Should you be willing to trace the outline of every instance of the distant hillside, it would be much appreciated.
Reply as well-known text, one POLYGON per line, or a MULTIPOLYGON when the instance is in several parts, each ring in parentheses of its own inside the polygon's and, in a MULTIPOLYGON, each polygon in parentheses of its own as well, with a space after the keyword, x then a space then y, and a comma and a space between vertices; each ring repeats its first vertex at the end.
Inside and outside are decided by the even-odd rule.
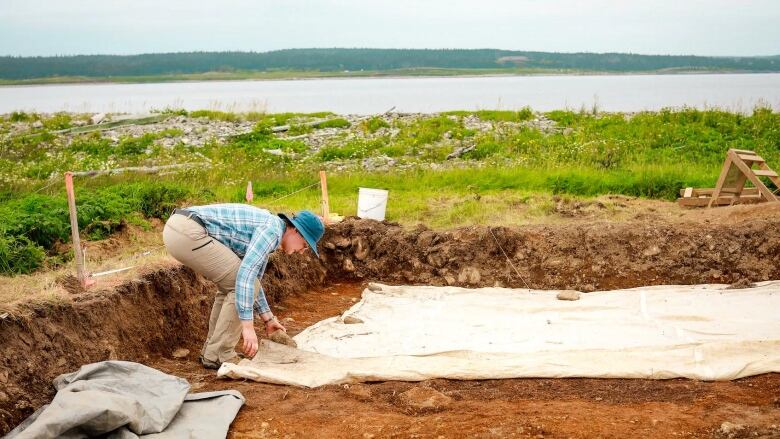
POLYGON ((58 77, 84 77, 95 78, 193 74, 211 72, 264 71, 317 71, 321 72, 358 71, 388 71, 400 69, 504 69, 508 68, 608 72, 709 71, 780 72, 780 56, 764 57, 721 57, 642 55, 615 53, 560 53, 513 51, 490 49, 467 50, 461 49, 290 49, 262 53, 250 52, 198 52, 132 55, 128 56, 101 55, 39 57, 0 57, 0 79, 13 80, 58 77))

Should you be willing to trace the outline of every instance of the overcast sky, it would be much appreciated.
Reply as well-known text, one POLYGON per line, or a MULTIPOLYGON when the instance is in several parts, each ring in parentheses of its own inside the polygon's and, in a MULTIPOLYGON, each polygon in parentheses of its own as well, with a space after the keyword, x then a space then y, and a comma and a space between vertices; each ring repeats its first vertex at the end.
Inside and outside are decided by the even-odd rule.
POLYGON ((484 48, 568 52, 629 52, 647 54, 746 55, 780 55, 780 0, 307 0, 0 0, 0 55, 126 54, 185 51, 263 51, 288 48, 319 47, 426 48, 484 48))

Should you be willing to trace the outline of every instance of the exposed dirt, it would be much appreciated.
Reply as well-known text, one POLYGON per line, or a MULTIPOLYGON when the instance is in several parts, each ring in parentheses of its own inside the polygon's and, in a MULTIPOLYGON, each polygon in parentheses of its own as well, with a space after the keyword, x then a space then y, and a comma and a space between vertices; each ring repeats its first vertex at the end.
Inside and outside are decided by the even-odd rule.
POLYGON ((690 213, 675 220, 650 219, 621 222, 604 221, 550 225, 536 225, 517 228, 475 226, 448 231, 431 231, 420 225, 415 231, 407 232, 397 225, 370 221, 347 221, 329 230, 323 248, 323 257, 330 278, 380 279, 388 282, 437 285, 529 287, 539 289, 576 289, 584 292, 662 284, 728 283, 780 279, 780 206, 743 206, 690 213))
MULTIPOLYGON (((780 374, 770 374, 729 382, 568 379, 534 379, 466 382, 438 380, 421 383, 390 382, 309 390, 245 382, 218 380, 196 362, 214 287, 184 268, 174 266, 147 273, 137 280, 113 289, 75 294, 71 303, 56 306, 30 305, 24 313, 0 319, 0 435, 52 398, 51 379, 87 363, 112 358, 139 361, 189 379, 195 390, 237 388, 248 398, 231 431, 231 437, 458 437, 636 437, 780 437, 780 374), (401 394, 417 387, 429 387, 436 391, 422 390, 401 394), (424 405, 432 397, 434 408, 424 405)), ((442 232, 420 228, 409 232, 393 224, 351 220, 330 228, 323 243, 321 262, 304 255, 273 255, 263 284, 278 315, 292 334, 321 319, 342 312, 358 299, 362 282, 376 280, 390 283, 479 286, 500 285, 518 287, 595 290, 658 284, 727 283, 780 279, 780 207, 739 206, 687 214, 677 219, 643 219, 614 223, 604 221, 508 228, 472 227, 442 232)))
MULTIPOLYGON (((151 364, 158 369, 187 378, 198 391, 234 388, 242 392, 248 399, 231 428, 230 438, 308 437, 418 437, 423 438, 454 437, 583 437, 627 438, 632 437, 729 437, 718 432, 723 421, 742 426, 738 437, 780 437, 780 374, 769 374, 728 382, 703 382, 687 380, 553 379, 523 379, 470 381, 434 380, 417 383, 387 382, 304 389, 243 381, 216 379, 214 373, 198 367, 195 354, 186 359, 159 358, 151 364)), ((278 312, 293 335, 321 319, 342 313, 360 297, 363 284, 343 284, 287 298, 284 310, 278 312)))

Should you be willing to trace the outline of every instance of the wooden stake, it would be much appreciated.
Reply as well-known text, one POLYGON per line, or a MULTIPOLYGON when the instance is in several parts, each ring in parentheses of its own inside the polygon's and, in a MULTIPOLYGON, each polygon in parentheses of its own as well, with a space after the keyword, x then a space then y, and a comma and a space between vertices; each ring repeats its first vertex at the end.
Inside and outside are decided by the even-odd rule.
POLYGON ((75 196, 73 182, 73 173, 69 172, 65 172, 65 183, 68 201, 71 228, 74 251, 74 255, 76 264, 77 278, 79 282, 83 287, 87 287, 87 278, 84 265, 83 253, 80 242, 76 208, 75 201, 75 196))
POLYGON ((327 179, 325 171, 320 171, 320 175, 322 195, 322 208, 323 220, 326 225, 330 223, 329 200, 328 196, 327 183, 327 179))
POLYGON ((247 203, 251 203, 253 200, 253 193, 252 182, 250 181, 249 180, 246 191, 246 195, 245 195, 247 203))

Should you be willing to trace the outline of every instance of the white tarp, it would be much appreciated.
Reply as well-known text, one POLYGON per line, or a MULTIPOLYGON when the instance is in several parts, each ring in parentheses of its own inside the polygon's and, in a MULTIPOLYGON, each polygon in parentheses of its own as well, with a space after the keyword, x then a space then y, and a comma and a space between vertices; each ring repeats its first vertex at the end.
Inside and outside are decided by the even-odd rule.
POLYGON ((470 289, 451 287, 391 286, 371 284, 360 301, 342 315, 324 320, 296 335, 298 350, 264 341, 257 356, 238 365, 224 363, 218 375, 268 382, 313 387, 329 384, 382 380, 416 381, 433 378, 482 379, 533 377, 671 378, 682 377, 704 380, 727 380, 769 372, 780 372, 780 281, 770 281, 745 289, 726 289, 726 285, 660 286, 582 294, 580 301, 556 300, 557 291, 492 288, 470 289), (355 324, 343 323, 348 315, 363 321, 355 324))

